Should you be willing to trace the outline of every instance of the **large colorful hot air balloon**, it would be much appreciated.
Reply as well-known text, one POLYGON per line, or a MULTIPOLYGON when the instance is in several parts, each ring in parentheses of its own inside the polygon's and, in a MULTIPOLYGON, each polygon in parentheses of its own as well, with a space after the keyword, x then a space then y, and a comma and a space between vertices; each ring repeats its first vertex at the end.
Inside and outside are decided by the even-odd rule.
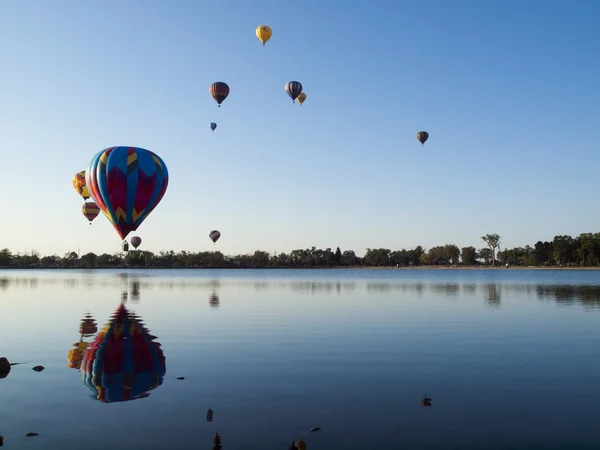
POLYGON ((266 43, 272 36, 272 32, 271 28, 265 25, 262 25, 256 28, 256 36, 263 44, 264 47, 266 43))
POLYGON ((294 81, 289 81, 285 86, 285 90, 287 93, 292 99, 294 103, 299 94, 302 92, 302 85, 300 82, 294 81))
POLYGON ((141 245, 142 241, 141 237, 135 236, 130 239, 130 241, 131 245, 136 249, 141 245))
POLYGON ((217 128, 217 124, 213 122, 210 125, 211 130, 213 131, 217 128))
POLYGON ((216 243, 220 237, 221 233, 217 230, 214 230, 209 233, 209 237, 216 245, 216 243))
POLYGON ((165 194, 168 184, 168 171, 165 162, 156 154, 146 149, 134 147, 118 146, 105 149, 97 153, 90 162, 86 174, 86 182, 91 195, 99 207, 113 225, 122 240, 132 231, 136 230, 159 203, 165 194))
POLYGON ((423 145, 427 140, 429 135, 428 132, 424 131, 419 131, 416 136, 418 141, 423 145))
POLYGON ((226 99, 230 91, 229 87, 226 83, 222 82, 215 82, 210 86, 209 91, 211 95, 220 107, 222 102, 226 99))
POLYGON ((151 335, 136 316, 121 304, 114 313, 112 318, 100 332, 89 346, 86 352, 81 366, 82 382, 94 392, 94 398, 106 403, 128 401, 149 396, 148 391, 161 385, 166 371, 166 360, 159 343, 155 342, 156 337, 151 335))
POLYGON ((306 95, 304 92, 301 92, 297 97, 297 99, 300 105, 302 105, 304 101, 305 101, 307 96, 306 95))
POLYGON ((73 186, 79 195, 85 200, 90 199, 90 194, 87 188, 86 183, 85 174, 86 176, 85 170, 77 173, 73 176, 72 181, 73 186))
POLYGON ((82 205, 82 212, 85 217, 86 217, 90 224, 91 226, 92 221, 97 217, 100 211, 100 210, 97 204, 93 202, 87 202, 82 205))

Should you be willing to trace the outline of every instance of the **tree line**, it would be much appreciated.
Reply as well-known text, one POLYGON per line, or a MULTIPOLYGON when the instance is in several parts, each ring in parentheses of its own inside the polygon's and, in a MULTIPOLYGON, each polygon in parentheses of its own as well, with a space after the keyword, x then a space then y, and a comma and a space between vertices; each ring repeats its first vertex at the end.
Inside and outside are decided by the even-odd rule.
POLYGON ((0 268, 111 268, 128 267, 151 268, 299 268, 322 267, 405 267, 428 266, 492 266, 497 264, 519 266, 574 266, 587 267, 600 265, 600 233, 582 233, 576 238, 566 235, 555 236, 552 241, 537 241, 535 245, 501 250, 501 237, 497 234, 488 234, 480 238, 484 246, 478 249, 473 246, 460 248, 453 244, 432 247, 426 251, 421 245, 412 249, 392 250, 383 248, 375 249, 368 248, 362 258, 352 250, 310 248, 293 250, 289 253, 273 253, 257 250, 251 254, 228 256, 218 251, 203 252, 171 251, 152 252, 143 250, 98 255, 91 253, 80 255, 73 251, 62 256, 52 255, 42 257, 35 251, 25 254, 14 254, 7 248, 0 250, 0 268))

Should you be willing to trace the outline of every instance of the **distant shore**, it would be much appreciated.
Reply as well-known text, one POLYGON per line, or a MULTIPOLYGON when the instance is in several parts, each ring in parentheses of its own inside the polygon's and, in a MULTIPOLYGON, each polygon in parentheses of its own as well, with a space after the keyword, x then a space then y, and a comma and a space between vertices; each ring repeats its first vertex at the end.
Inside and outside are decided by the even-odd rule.
POLYGON ((361 269, 372 270, 504 270, 575 270, 596 271, 600 270, 600 267, 572 266, 510 266, 507 268, 501 265, 491 266, 456 266, 428 265, 426 266, 407 266, 403 267, 387 266, 341 266, 285 267, 275 267, 271 266, 263 267, 143 267, 125 266, 103 267, 10 267, 0 267, 0 270, 103 270, 128 269, 151 270, 214 270, 218 269, 225 270, 257 270, 276 269, 307 270, 322 269, 345 270, 352 269, 357 270, 361 269))

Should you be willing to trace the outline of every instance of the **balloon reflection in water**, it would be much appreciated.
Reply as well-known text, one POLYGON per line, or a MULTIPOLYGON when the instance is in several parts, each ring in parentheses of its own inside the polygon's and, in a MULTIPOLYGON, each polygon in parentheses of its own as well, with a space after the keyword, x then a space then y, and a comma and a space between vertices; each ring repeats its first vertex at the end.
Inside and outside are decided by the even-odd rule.
POLYGON ((218 294, 217 296, 216 292, 213 292, 209 297, 209 304, 211 307, 218 308, 220 304, 220 300, 218 294))
POLYGON ((67 367, 79 370, 81 367, 84 355, 89 343, 84 341, 84 338, 92 338, 97 331, 97 324, 94 318, 88 313, 81 319, 79 327, 80 341, 73 344, 73 348, 68 352, 67 361, 67 367))
POLYGON ((98 334, 86 351, 81 369, 82 377, 82 382, 94 392, 95 398, 105 403, 128 401, 149 396, 147 392, 161 385, 166 371, 166 361, 160 345, 143 325, 138 317, 121 304, 114 313, 112 318, 98 334))

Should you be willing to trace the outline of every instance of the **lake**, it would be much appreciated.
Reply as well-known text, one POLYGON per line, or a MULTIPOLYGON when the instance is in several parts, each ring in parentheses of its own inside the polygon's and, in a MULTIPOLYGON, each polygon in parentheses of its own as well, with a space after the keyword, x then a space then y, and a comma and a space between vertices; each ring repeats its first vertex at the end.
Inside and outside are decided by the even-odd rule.
POLYGON ((0 431, 7 449, 211 449, 216 431, 222 438, 223 450, 283 450, 302 437, 309 450, 484 449, 599 449, 600 440, 600 271, 550 270, 271 270, 0 270, 0 355, 18 363, 0 383, 0 431), (86 321, 82 337, 79 326, 87 313, 97 322, 86 321), (430 407, 420 405, 425 394, 432 399, 430 407), (40 373, 31 369, 36 364, 46 367, 40 373), (212 421, 207 420, 207 409, 213 409, 212 421), (23 437, 28 432, 40 433, 34 437, 23 437))

